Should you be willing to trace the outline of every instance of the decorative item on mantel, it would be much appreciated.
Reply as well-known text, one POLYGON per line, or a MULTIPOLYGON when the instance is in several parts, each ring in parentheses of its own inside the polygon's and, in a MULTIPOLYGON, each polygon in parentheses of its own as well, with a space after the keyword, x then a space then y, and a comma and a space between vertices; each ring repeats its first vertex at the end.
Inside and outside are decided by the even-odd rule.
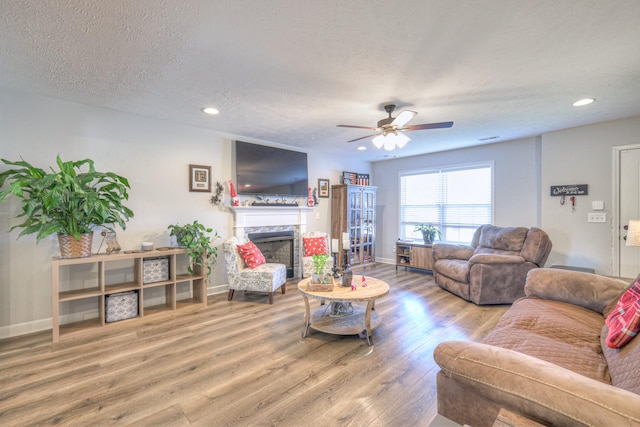
POLYGON ((216 181, 215 186, 215 194, 213 195, 212 196, 210 200, 212 204, 216 205, 220 205, 222 203, 223 199, 223 193, 224 189, 222 184, 218 181, 216 181))
POLYGON ((228 180, 230 192, 232 206, 239 206, 239 199, 238 199, 236 191, 232 182, 232 180, 228 180))
POLYGON ((312 194, 312 188, 310 187, 308 187, 308 194, 307 203, 308 207, 314 207, 315 203, 315 201, 312 194))
POLYGON ((286 200, 285 196, 281 196, 280 200, 276 194, 276 199, 272 201, 270 198, 266 198, 261 196, 256 196, 256 200, 249 204, 252 206, 281 206, 285 207, 296 206, 304 206, 296 199, 290 202, 286 200))

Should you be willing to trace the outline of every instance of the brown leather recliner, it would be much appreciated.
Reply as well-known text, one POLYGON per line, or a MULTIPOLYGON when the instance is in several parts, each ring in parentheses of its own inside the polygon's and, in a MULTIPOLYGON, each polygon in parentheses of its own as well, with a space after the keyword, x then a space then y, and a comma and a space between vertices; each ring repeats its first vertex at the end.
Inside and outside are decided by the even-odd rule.
POLYGON ((459 245, 444 243, 434 243, 432 248, 434 261, 433 270, 435 281, 442 288, 478 305, 491 304, 508 304, 525 295, 524 288, 527 272, 532 269, 543 267, 550 253, 552 244, 547 234, 539 228, 513 227, 498 227, 490 225, 483 225, 476 230, 470 245, 459 245))

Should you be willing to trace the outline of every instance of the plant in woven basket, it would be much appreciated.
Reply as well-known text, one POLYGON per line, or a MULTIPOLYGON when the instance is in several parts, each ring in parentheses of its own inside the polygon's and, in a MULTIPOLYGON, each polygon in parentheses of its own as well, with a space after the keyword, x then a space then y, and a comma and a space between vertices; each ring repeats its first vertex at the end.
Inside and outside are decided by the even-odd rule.
POLYGON ((211 228, 207 228, 196 220, 192 223, 181 226, 177 224, 173 224, 168 227, 171 236, 175 236, 178 245, 185 247, 191 259, 191 264, 188 268, 189 273, 194 274, 196 267, 203 267, 206 263, 208 274, 210 274, 212 266, 216 263, 218 252, 218 248, 212 245, 213 241, 221 237, 211 228), (209 235, 213 232, 213 236, 209 235))
POLYGON ((23 159, 15 162, 2 159, 3 164, 16 167, 0 173, 0 189, 7 183, 8 187, 0 192, 0 203, 10 194, 22 199, 21 205, 22 211, 16 216, 25 220, 10 229, 22 228, 19 237, 35 233, 37 243, 54 233, 58 234, 63 257, 90 256, 91 240, 94 228, 100 226, 113 231, 116 223, 125 230, 127 221, 133 216, 133 212, 122 203, 128 199, 129 184, 127 179, 112 172, 99 172, 95 170, 94 161, 90 159, 64 162, 58 155, 56 161, 58 171, 51 166, 48 171, 35 167, 23 159), (77 254, 66 253, 62 238, 69 237, 65 241, 71 247, 75 247, 83 235, 88 238, 89 253, 77 254))
POLYGON ((328 283, 330 280, 330 275, 326 274, 325 270, 329 254, 324 253, 322 254, 318 254, 312 255, 312 259, 314 264, 314 273, 312 276, 312 281, 315 283, 328 283))

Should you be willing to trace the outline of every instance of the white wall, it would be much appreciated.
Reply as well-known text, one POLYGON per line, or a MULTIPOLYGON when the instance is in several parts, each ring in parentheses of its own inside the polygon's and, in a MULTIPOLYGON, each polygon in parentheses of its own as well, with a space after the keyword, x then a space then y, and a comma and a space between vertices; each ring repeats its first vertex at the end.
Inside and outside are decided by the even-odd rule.
POLYGON ((495 226, 539 226, 548 233, 553 243, 553 249, 546 265, 559 264, 593 268, 599 273, 609 275, 613 273, 613 255, 614 233, 612 229, 613 199, 613 147, 640 143, 640 116, 626 119, 550 132, 537 137, 390 161, 373 163, 374 183, 379 187, 378 200, 379 221, 377 231, 377 260, 394 262, 393 246, 398 236, 398 172, 403 171, 487 161, 494 161, 495 175, 495 226), (559 197, 550 197, 550 185, 589 184, 589 195, 576 197, 576 208, 573 212, 567 197, 565 206, 560 206, 559 197), (591 201, 603 199, 608 217, 607 224, 587 223, 587 213, 591 211, 591 201))
POLYGON ((391 262, 395 262, 395 243, 399 236, 399 172, 476 163, 494 162, 494 224, 500 226, 539 226, 539 181, 537 171, 539 163, 539 141, 535 138, 491 144, 483 146, 373 163, 374 184, 378 186, 377 201, 377 218, 376 255, 378 260, 391 262))
POLYGON ((553 238, 553 251, 548 262, 594 268, 598 273, 611 275, 613 271, 613 255, 614 233, 612 229, 613 191, 613 147, 640 143, 640 116, 627 119, 574 128, 545 134, 542 137, 542 221, 543 227, 553 238), (560 206, 559 197, 550 197, 550 185, 588 184, 588 195, 576 197, 576 211, 572 211, 568 198, 564 206, 560 206), (591 201, 604 200, 607 223, 587 223, 587 214, 591 211, 591 201))
MULTIPOLYGON (((65 160, 94 159, 98 171, 112 171, 128 178, 132 188, 128 205, 136 215, 128 224, 126 231, 118 230, 118 240, 124 250, 137 249, 142 241, 153 241, 156 247, 169 245, 168 225, 196 220, 217 230, 222 238, 217 244, 232 235, 233 215, 227 208, 213 206, 209 201, 210 193, 188 192, 188 164, 212 165, 212 180, 225 183, 232 178, 231 148, 234 137, 206 130, 85 105, 53 99, 0 90, 0 158, 16 161, 21 157, 42 169, 54 164, 57 153, 65 160)), ((8 231, 18 220, 14 218, 19 211, 19 200, 11 196, 0 207, 0 338, 46 329, 51 327, 51 257, 59 254, 57 239, 53 236, 36 245, 33 235, 17 239, 20 230, 8 231)), ((370 163, 349 159, 340 159, 317 150, 308 150, 310 186, 316 187, 318 178, 329 178, 332 184, 337 184, 342 170, 353 170, 370 173, 370 163)), ((307 214, 307 230, 330 230, 330 199, 320 199, 319 206, 307 214)), ((219 256, 209 283, 210 292, 225 290, 226 281, 223 257, 219 256)), ((94 250, 98 249, 102 237, 97 234, 94 238, 94 250)), ((239 136, 236 138, 252 142, 261 142, 239 136)), ((8 169, 3 163, 0 170, 8 169)))

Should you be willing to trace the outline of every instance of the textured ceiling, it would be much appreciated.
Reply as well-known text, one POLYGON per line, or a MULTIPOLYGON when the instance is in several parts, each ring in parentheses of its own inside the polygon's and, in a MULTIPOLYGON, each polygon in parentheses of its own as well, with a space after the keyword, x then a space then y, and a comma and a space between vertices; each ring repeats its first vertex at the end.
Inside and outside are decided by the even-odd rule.
POLYGON ((391 102, 419 113, 409 124, 454 121, 454 128, 409 132, 412 141, 396 153, 398 157, 480 144, 480 139, 497 136, 496 141, 539 135, 544 132, 640 114, 640 1, 634 0, 420 0, 412 1, 268 0, 143 0, 115 1, 63 0, 13 0, 0 2, 0 87, 95 105, 305 149, 321 147, 375 161, 390 153, 374 149, 369 139, 360 141, 370 149, 361 153, 345 141, 367 135, 367 130, 336 128, 337 123, 371 126, 386 116, 381 105, 391 102), (579 109, 570 103, 586 96, 598 98, 596 103, 579 109), (210 104, 222 112, 216 117, 205 116, 199 109, 210 104))

